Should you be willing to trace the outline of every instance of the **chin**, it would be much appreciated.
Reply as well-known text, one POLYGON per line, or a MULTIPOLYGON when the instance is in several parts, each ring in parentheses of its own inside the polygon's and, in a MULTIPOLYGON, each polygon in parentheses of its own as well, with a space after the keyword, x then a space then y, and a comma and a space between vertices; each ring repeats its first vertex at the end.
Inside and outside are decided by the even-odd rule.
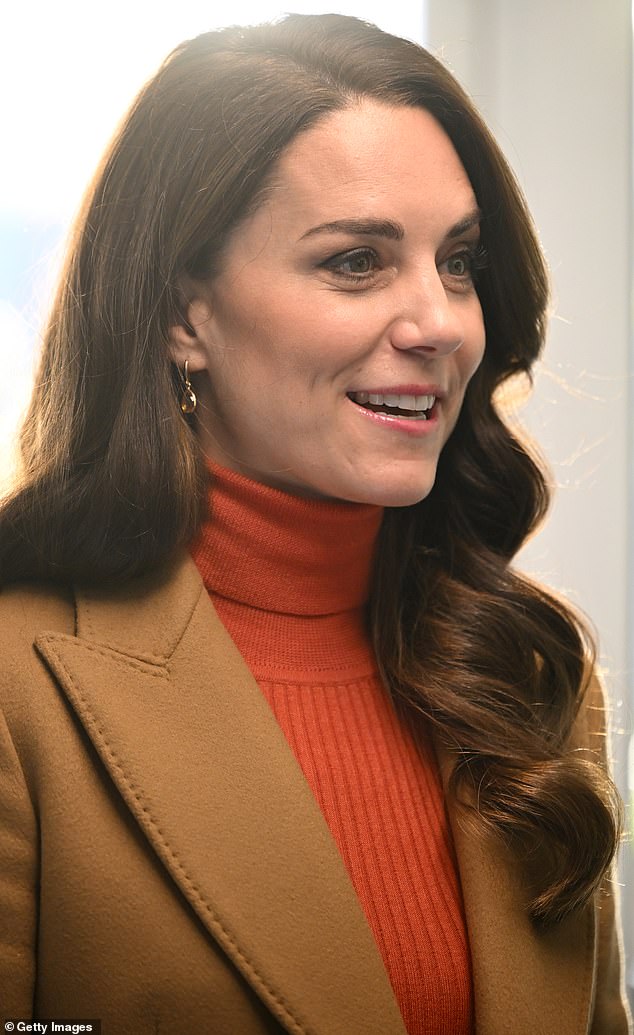
POLYGON ((341 497, 349 501, 394 508, 411 506, 420 502, 428 496, 434 485, 435 477, 397 480, 393 478, 378 482, 368 481, 362 486, 357 485, 351 493, 341 497))

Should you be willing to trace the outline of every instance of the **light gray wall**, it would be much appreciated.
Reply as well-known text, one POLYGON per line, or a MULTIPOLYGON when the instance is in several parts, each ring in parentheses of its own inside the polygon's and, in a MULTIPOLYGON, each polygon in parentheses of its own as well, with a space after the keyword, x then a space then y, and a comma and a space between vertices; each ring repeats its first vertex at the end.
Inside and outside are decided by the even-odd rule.
MULTIPOLYGON (((545 358, 537 378, 535 395, 523 414, 525 423, 541 444, 553 470, 558 492, 548 525, 520 556, 520 566, 562 591, 591 617, 597 630, 613 703, 614 749, 618 783, 627 795, 627 732, 632 730, 632 545, 627 536, 632 524, 632 497, 628 492, 628 448, 633 431, 627 415, 633 366, 630 361, 632 28, 631 0, 428 0, 426 41, 441 56, 473 96, 513 166, 526 193, 551 268, 554 308, 545 358)), ((634 870, 631 847, 624 852, 623 869, 627 883, 625 924, 630 961, 629 983, 634 986, 634 870)))

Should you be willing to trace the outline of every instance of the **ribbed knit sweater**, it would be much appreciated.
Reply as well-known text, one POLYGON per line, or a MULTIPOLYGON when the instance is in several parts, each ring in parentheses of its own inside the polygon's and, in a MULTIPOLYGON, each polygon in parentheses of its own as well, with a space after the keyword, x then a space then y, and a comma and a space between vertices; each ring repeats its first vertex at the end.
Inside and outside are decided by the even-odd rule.
POLYGON ((330 827, 381 954, 409 1035, 467 1035, 473 1028, 470 959, 459 883, 434 752, 423 736, 414 737, 397 716, 380 678, 364 624, 372 557, 383 510, 379 507, 301 498, 262 485, 233 472, 212 467, 211 516, 191 550, 216 609, 266 697, 330 827))

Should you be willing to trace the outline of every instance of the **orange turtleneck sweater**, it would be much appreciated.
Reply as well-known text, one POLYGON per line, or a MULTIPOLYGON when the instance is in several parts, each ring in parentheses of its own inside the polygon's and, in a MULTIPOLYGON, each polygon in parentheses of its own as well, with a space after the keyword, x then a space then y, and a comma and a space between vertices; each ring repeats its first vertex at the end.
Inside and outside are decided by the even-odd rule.
POLYGON ((378 945, 409 1035, 466 1035, 474 1030, 470 962, 459 882, 433 749, 412 736, 396 715, 380 678, 363 622, 373 550, 382 516, 380 507, 300 498, 262 485, 233 472, 212 467, 211 516, 191 550, 216 609, 266 697, 330 827, 378 945))

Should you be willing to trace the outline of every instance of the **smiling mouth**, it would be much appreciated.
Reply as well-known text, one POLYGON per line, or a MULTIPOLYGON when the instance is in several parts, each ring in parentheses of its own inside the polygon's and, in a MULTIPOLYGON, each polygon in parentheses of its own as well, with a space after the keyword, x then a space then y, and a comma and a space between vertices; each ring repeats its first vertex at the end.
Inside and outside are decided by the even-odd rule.
POLYGON ((375 412, 412 420, 427 420, 431 415, 436 399, 435 395, 374 394, 363 391, 347 393, 350 400, 361 407, 375 412))

